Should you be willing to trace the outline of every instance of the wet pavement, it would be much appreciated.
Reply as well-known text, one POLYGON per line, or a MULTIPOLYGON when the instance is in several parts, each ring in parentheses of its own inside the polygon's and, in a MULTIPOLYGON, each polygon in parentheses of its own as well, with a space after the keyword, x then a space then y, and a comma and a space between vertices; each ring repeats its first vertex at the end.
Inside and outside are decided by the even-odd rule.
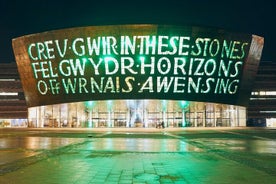
POLYGON ((247 184, 258 183, 266 184, 276 183, 276 129, 258 128, 209 128, 205 129, 195 128, 176 129, 171 128, 161 129, 130 129, 124 128, 102 129, 19 129, 6 128, 0 130, 0 184, 7 184, 65 184, 102 184, 143 184, 152 184, 219 183, 229 184, 236 183, 247 184))

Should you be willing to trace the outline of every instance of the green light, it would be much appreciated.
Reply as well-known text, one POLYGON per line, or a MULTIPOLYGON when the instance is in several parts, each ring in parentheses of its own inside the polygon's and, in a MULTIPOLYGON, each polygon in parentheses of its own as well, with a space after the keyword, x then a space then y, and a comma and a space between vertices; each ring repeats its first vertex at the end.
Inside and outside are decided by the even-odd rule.
POLYGON ((138 55, 138 59, 141 63, 142 61, 145 62, 145 58, 146 59, 144 55, 140 55, 139 57, 138 55))
POLYGON ((167 102, 168 104, 167 100, 162 100, 162 111, 166 111, 167 109, 167 102))
POLYGON ((113 101, 111 100, 109 100, 106 102, 107 108, 110 112, 111 111, 113 106, 113 101))
POLYGON ((189 101, 180 101, 179 104, 181 109, 186 109, 189 105, 189 101))
POLYGON ((81 58, 81 60, 84 64, 85 63, 87 62, 89 57, 85 56, 81 58))
POLYGON ((92 128, 93 127, 92 116, 92 110, 93 108, 96 104, 96 102, 92 101, 88 101, 84 102, 84 104, 85 106, 89 112, 88 113, 88 123, 87 121, 88 125, 87 123, 88 128, 92 128))
POLYGON ((190 101, 179 101, 179 105, 182 110, 182 127, 185 127, 187 123, 186 124, 185 110, 186 109, 188 108, 190 103, 188 102, 190 101))
POLYGON ((85 107, 90 110, 92 110, 96 103, 95 101, 86 101, 85 103, 85 107))

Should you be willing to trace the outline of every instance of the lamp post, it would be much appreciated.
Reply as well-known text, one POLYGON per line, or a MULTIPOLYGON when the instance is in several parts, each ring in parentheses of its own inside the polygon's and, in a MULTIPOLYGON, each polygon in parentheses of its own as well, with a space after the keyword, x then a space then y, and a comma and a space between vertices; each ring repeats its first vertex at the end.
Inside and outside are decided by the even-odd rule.
POLYGON ((179 105, 182 111, 182 119, 181 126, 184 127, 187 125, 185 113, 186 113, 186 110, 189 106, 189 102, 187 101, 181 101, 180 100, 179 105))
POLYGON ((114 127, 114 123, 112 122, 111 115, 113 104, 114 103, 110 100, 108 100, 107 103, 108 115, 108 119, 107 124, 108 122, 107 126, 110 127, 114 127))
POLYGON ((86 102, 85 103, 85 107, 87 108, 88 112, 88 125, 87 125, 90 129, 93 125, 92 120, 92 115, 93 107, 95 106, 95 102, 93 101, 88 101, 86 102))
POLYGON ((164 124, 165 127, 169 126, 166 124, 168 124, 167 121, 166 117, 167 105, 168 102, 166 100, 162 100, 162 120, 164 124))

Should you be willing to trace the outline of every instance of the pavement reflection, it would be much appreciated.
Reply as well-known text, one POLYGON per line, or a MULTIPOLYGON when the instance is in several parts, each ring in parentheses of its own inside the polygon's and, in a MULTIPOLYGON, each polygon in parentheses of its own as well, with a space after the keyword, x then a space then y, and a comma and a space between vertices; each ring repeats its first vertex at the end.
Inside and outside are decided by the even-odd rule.
POLYGON ((97 150, 98 151, 114 151, 135 152, 178 152, 197 151, 201 151, 201 149, 191 145, 185 142, 180 141, 176 139, 158 139, 140 138, 136 139, 132 138, 101 138, 97 139, 93 139, 90 143, 86 145, 86 149, 93 151, 97 150))
POLYGON ((54 149, 71 144, 76 143, 77 143, 84 140, 82 139, 70 138, 48 137, 35 137, 22 136, 18 137, 14 137, 0 138, 0 164, 4 164, 21 159, 39 154, 43 151, 48 150, 54 149))
POLYGON ((261 140, 237 139, 233 140, 223 139, 216 139, 212 138, 212 139, 205 140, 207 139, 197 139, 198 143, 199 141, 206 146, 213 147, 211 148, 218 149, 227 150, 239 152, 246 152, 250 154, 253 153, 260 153, 275 154, 276 152, 276 142, 273 140, 261 140))
POLYGON ((207 129, 171 129, 167 128, 162 130, 158 129, 54 129, 0 129, 0 183, 33 184, 48 184, 55 183, 59 184, 70 183, 78 184, 119 183, 205 183, 219 184, 223 183, 227 184, 238 183, 246 184, 257 183, 267 184, 276 183, 276 130, 258 129, 221 129, 217 128, 207 129))

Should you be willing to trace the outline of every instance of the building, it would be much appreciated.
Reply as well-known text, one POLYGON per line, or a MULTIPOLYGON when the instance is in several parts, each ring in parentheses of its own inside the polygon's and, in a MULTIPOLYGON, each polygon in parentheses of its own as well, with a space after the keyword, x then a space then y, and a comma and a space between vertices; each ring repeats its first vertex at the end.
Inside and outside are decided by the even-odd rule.
POLYGON ((276 127, 276 71, 276 64, 273 62, 268 62, 262 61, 264 62, 260 62, 260 64, 252 92, 247 110, 247 126, 261 126, 276 127))
POLYGON ((1 63, 0 66, 0 127, 11 127, 9 126, 18 127, 23 127, 27 125, 28 110, 27 107, 22 87, 18 72, 16 63, 14 62, 12 63, 1 63))
POLYGON ((94 26, 66 29, 24 36, 13 39, 13 47, 26 102, 29 108, 27 126, 33 127, 157 127, 161 125, 167 127, 209 127, 223 126, 227 127, 246 126, 246 108, 257 71, 263 45, 263 38, 255 35, 232 33, 227 31, 210 28, 158 25, 119 25, 115 26, 94 26))

